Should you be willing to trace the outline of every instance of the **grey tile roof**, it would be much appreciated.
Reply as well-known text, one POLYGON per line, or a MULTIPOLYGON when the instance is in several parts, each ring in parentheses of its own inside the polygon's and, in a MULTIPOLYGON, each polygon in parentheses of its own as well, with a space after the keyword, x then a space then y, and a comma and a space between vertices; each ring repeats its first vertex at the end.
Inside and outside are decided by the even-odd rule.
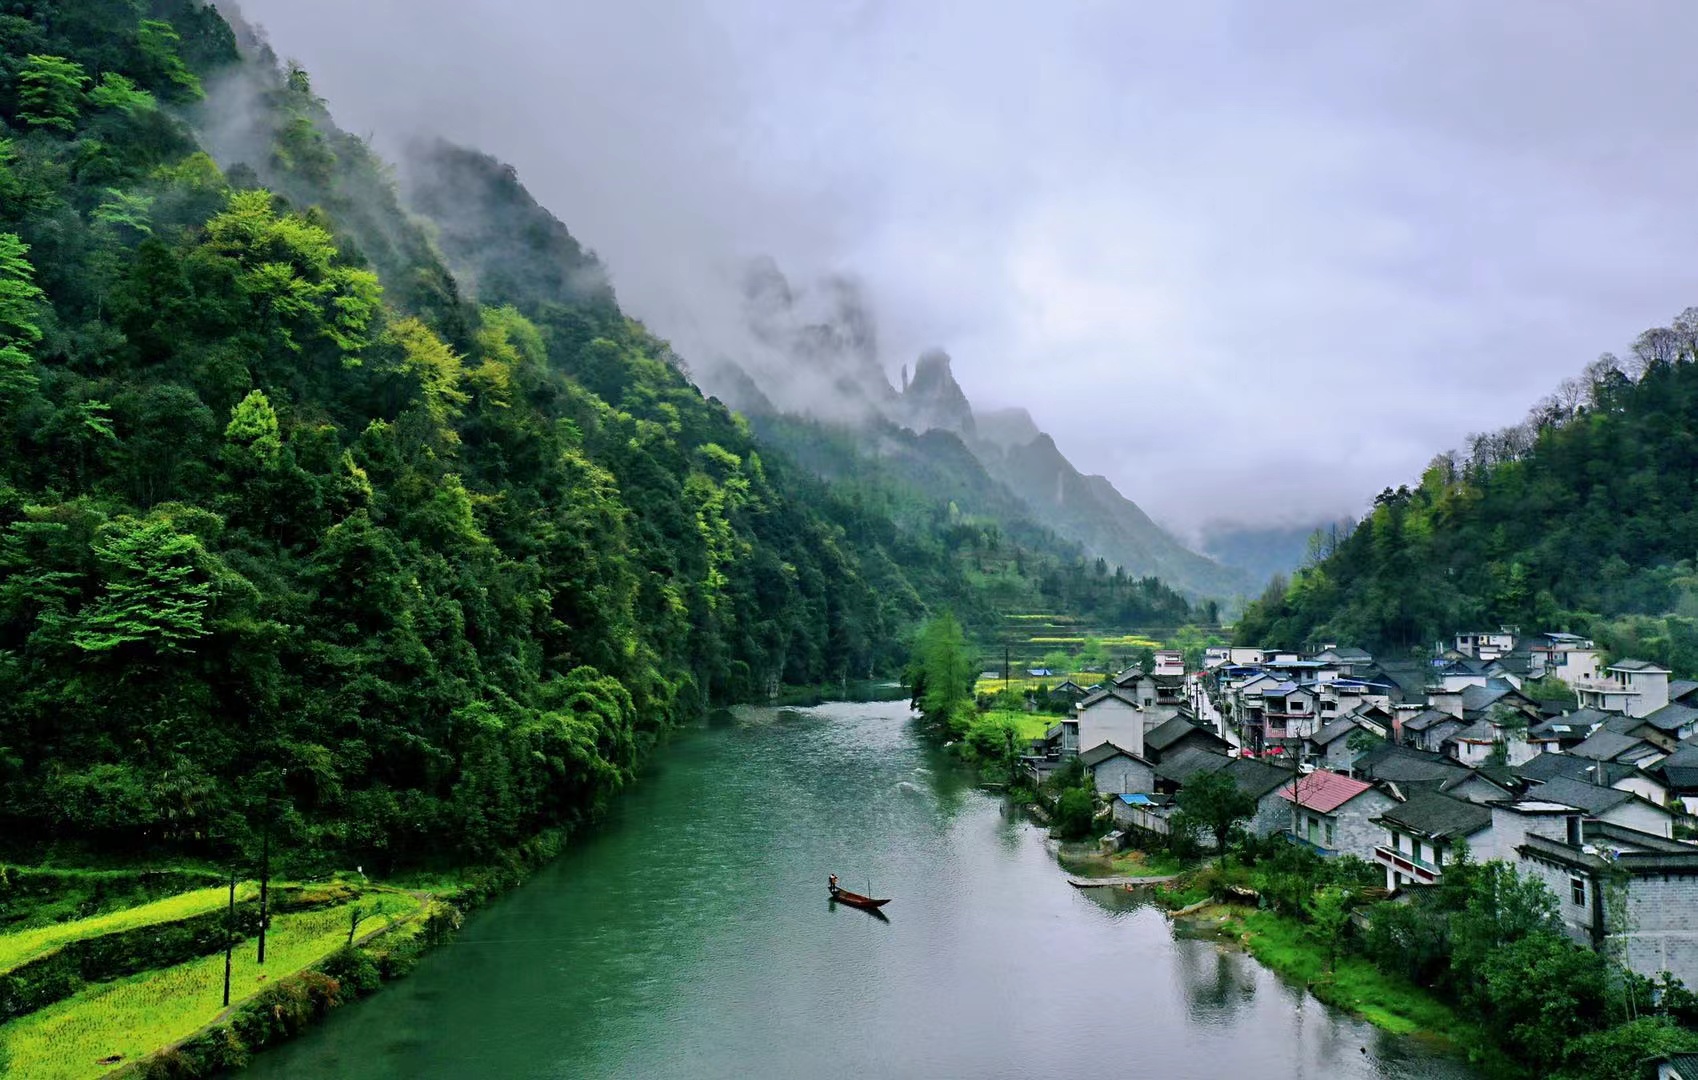
POLYGON ((1413 796, 1406 802, 1392 807, 1381 813, 1379 820, 1390 822, 1425 836, 1446 840, 1453 840, 1471 835, 1491 826, 1492 816, 1490 808, 1434 792, 1425 792, 1413 796))
POLYGON ((1698 681, 1681 679, 1670 680, 1668 691, 1670 701, 1679 701, 1698 690, 1698 681))
POLYGON ((1105 700, 1112 698, 1136 708, 1140 707, 1136 701, 1115 689, 1100 689, 1077 702, 1080 708, 1087 709, 1105 700))
POLYGON ((1631 753, 1642 747, 1651 746, 1640 738, 1601 728, 1579 744, 1567 751, 1577 756, 1586 757, 1601 761, 1614 760, 1625 754, 1631 753))
POLYGON ((1156 767, 1156 776, 1182 785, 1193 777, 1226 768, 1233 760, 1224 754, 1216 753, 1201 747, 1188 747, 1162 760, 1156 767))
POLYGON ((1698 792, 1698 765, 1672 766, 1665 764, 1658 767, 1670 789, 1683 793, 1691 793, 1698 792))
POLYGON ((1143 757, 1111 742, 1106 741, 1080 754, 1080 760, 1087 767, 1092 767, 1110 759, 1117 755, 1123 755, 1136 761, 1148 763, 1143 757))
POLYGON ((1353 663, 1365 663, 1373 660, 1372 654, 1360 648, 1346 646, 1323 651, 1330 652, 1341 661, 1353 663))
POLYGON ((1683 726, 1698 721, 1698 709, 1676 703, 1672 703, 1649 714, 1643 718, 1645 722, 1660 730, 1672 732, 1683 726))
POLYGON ((1448 720, 1457 720, 1451 714, 1435 709, 1426 709, 1403 723, 1403 730, 1419 732, 1426 730, 1435 724, 1448 720))
POLYGON ((1614 714, 1608 713, 1592 708, 1581 708, 1562 716, 1556 716, 1530 729, 1528 734, 1530 738, 1554 738, 1566 735, 1576 735, 1582 738, 1593 730, 1607 722, 1614 714))
POLYGON ((1212 731, 1197 725, 1181 716, 1175 716, 1145 734, 1145 749, 1159 754, 1189 738, 1199 738, 1200 744, 1224 747, 1228 744, 1212 731))
POLYGON ((1325 746, 1359 727, 1352 716, 1345 716, 1335 720, 1320 729, 1310 740, 1319 746, 1325 746))
POLYGON ((1463 728, 1450 734, 1445 738, 1443 742, 1460 741, 1483 742, 1495 742, 1497 737, 1497 731, 1487 720, 1477 720, 1463 728))
POLYGON ((1534 789, 1528 797, 1543 801, 1560 803, 1581 809, 1592 815, 1601 814, 1635 798, 1632 793, 1598 785, 1566 777, 1555 777, 1534 789))
POLYGON ((1642 729, 1648 729, 1645 718, 1627 716, 1623 713, 1616 713, 1610 715, 1602 726, 1603 730, 1629 736, 1642 737, 1642 729))
POLYGON ((1452 780, 1469 771, 1466 766, 1439 754, 1388 743, 1369 751, 1355 763, 1354 771, 1367 777, 1386 780, 1404 784, 1425 782, 1440 783, 1452 780))
POLYGON ((1525 780, 1540 783, 1557 778, 1566 778, 1608 785, 1639 772, 1634 766, 1623 762, 1599 761, 1566 753, 1547 753, 1538 755, 1513 769, 1514 773, 1525 780))
POLYGON ((1651 662, 1638 659, 1625 659, 1609 665, 1609 669, 1618 669, 1630 671, 1640 671, 1665 672, 1669 670, 1651 662))
POLYGON ((1513 686, 1505 680, 1491 679, 1483 686, 1471 685, 1463 688, 1461 697, 1464 713, 1485 710, 1513 694, 1519 697, 1513 686))
POLYGON ((1233 779, 1240 790, 1258 800, 1292 779, 1292 772, 1288 769, 1283 769, 1249 758, 1240 757, 1231 760, 1224 772, 1233 779))

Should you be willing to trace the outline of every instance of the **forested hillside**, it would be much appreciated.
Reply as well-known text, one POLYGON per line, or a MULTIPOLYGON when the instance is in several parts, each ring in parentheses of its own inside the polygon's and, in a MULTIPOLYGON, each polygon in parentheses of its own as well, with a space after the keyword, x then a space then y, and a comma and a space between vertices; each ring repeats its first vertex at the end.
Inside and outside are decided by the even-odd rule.
MULTIPOLYGON (((1197 621, 1211 626, 1219 621, 1219 606, 1213 600, 1195 604, 1157 578, 1135 576, 1032 522, 1025 506, 1002 484, 991 478, 969 448, 953 433, 934 429, 920 435, 887 421, 871 420, 856 429, 771 413, 750 418, 763 442, 783 449, 798 465, 829 481, 832 490, 881 522, 887 519, 922 548, 917 565, 925 566, 951 554, 964 569, 970 590, 950 604, 973 639, 980 641, 1002 629, 1002 615, 1013 612, 1066 612, 1100 624, 1127 628, 1178 627, 1197 621)), ((860 535, 855 524, 844 523, 851 535, 860 535)))
POLYGON ((1588 632, 1615 654, 1661 660, 1684 674, 1698 673, 1698 377, 1698 311, 1689 310, 1671 325, 1641 334, 1625 361, 1606 355, 1539 404, 1523 425, 1472 439, 1468 452, 1441 455, 1415 488, 1386 489, 1356 531, 1249 608, 1236 628, 1239 640, 1288 647, 1334 640, 1393 650, 1431 643, 1458 630, 1509 625, 1588 632))
POLYGON ((759 450, 744 422, 694 389, 671 350, 621 314, 605 276, 558 222, 539 222, 512 176, 473 154, 459 162, 488 191, 481 203, 441 207, 440 244, 455 252, 480 244, 488 259, 457 280, 430 230, 404 213, 390 173, 362 141, 337 130, 306 73, 239 50, 241 31, 191 0, 20 1, 0 15, 0 726, 0 834, 111 849, 216 853, 251 844, 269 805, 288 851, 383 867, 429 855, 484 856, 542 826, 581 821, 627 780, 656 733, 712 702, 896 667, 906 655, 903 636, 928 606, 972 596, 962 560, 759 450))

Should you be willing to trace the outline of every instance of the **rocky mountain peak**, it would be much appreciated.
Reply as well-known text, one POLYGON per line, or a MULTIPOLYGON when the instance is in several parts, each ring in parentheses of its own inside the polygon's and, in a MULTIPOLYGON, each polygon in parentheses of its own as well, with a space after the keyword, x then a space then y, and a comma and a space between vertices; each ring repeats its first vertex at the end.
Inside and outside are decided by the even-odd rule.
POLYGON ((970 403, 951 372, 949 355, 938 348, 922 353, 917 361, 912 379, 905 386, 901 399, 905 422, 919 434, 932 429, 949 431, 964 436, 972 436, 977 428, 970 403))

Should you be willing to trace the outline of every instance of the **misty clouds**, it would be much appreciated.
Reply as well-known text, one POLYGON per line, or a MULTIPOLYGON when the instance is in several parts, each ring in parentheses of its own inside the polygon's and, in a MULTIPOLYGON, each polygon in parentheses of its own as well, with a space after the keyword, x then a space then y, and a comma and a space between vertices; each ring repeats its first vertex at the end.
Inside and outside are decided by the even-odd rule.
POLYGON ((742 336, 739 267, 747 256, 769 252, 796 281, 848 273, 871 297, 887 371, 940 344, 978 408, 1023 403, 1084 471, 1100 471, 1159 518, 1184 529, 1219 515, 1273 521, 1354 511, 1472 431, 1513 422, 1560 379, 1698 299, 1698 232, 1689 191, 1698 149, 1690 128, 1698 74, 1676 49, 1698 29, 1698 9, 1679 1, 1560 6, 1532 0, 1376 5, 1348 3, 1003 3, 936 0, 687 3, 403 0, 243 0, 281 55, 301 59, 344 126, 390 143, 422 129, 475 145, 514 163, 530 189, 608 262, 623 302, 689 356, 736 347, 742 336))

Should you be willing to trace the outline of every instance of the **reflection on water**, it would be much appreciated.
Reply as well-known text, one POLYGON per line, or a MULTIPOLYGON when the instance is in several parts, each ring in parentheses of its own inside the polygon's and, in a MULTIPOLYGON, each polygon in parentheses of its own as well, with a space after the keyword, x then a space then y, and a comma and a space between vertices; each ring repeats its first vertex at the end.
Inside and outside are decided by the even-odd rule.
POLYGON ((1256 991, 1257 981, 1253 973, 1246 970, 1246 965, 1255 963, 1242 953, 1223 946, 1196 940, 1175 941, 1175 969, 1180 977, 1180 987, 1185 994, 1188 1020, 1200 1024, 1223 1025, 1236 1019, 1250 1003, 1256 991))
POLYGON ((833 704, 812 708, 744 709, 716 717, 661 752, 609 823, 523 887, 470 920, 458 942, 427 959, 416 974, 256 1063, 253 1076, 376 1078, 795 1077, 826 1073, 879 1077, 1218 1077, 1461 1078, 1464 1070, 1329 1010, 1244 957, 1210 941, 1176 940, 1166 917, 1129 891, 1069 888, 1044 833, 980 790, 944 755, 919 743, 903 703, 833 704), (894 898, 881 919, 824 897, 828 873, 851 889, 894 898))

